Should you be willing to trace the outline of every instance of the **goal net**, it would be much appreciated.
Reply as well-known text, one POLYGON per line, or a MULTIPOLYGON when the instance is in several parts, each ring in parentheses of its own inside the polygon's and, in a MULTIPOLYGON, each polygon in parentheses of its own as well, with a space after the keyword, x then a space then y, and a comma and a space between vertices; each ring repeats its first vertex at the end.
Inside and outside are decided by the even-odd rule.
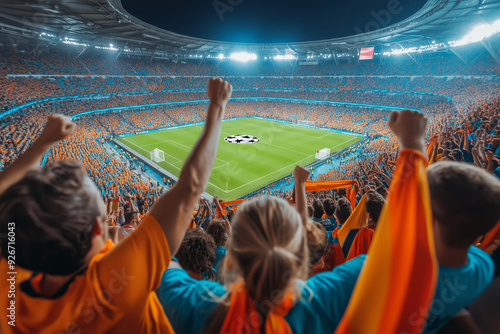
POLYGON ((316 122, 315 121, 303 120, 297 120, 297 125, 310 126, 315 126, 316 124, 316 122))
POLYGON ((325 148, 321 150, 317 150, 316 155, 316 159, 325 159, 330 156, 330 150, 329 148, 325 148))
POLYGON ((150 156, 150 160, 156 162, 160 162, 165 161, 164 158, 164 151, 161 150, 157 148, 153 149, 155 150, 149 152, 150 156))

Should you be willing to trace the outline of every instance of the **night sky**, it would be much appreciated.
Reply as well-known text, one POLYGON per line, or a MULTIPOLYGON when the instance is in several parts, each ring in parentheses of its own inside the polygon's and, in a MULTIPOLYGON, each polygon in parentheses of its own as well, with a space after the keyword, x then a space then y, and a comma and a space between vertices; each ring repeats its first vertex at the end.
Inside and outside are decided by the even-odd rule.
POLYGON ((426 0, 318 0, 303 1, 289 0, 122 0, 123 7, 132 15, 148 23, 172 32, 194 37, 223 41, 246 43, 268 43, 310 41, 347 36, 388 26, 411 16, 425 4, 426 0))

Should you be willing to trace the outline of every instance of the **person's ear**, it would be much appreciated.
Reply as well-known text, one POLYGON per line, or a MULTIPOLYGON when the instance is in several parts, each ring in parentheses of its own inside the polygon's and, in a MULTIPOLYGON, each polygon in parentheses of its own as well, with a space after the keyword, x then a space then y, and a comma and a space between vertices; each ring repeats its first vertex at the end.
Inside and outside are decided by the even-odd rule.
POLYGON ((92 237, 94 237, 98 235, 102 234, 102 228, 98 219, 97 217, 94 221, 94 224, 92 237))

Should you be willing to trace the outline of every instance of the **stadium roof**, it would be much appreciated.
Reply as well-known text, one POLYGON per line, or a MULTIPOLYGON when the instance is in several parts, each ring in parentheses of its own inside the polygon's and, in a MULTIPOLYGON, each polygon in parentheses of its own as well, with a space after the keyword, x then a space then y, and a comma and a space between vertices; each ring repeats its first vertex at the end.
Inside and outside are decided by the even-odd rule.
POLYGON ((402 21, 377 30, 346 37, 308 42, 251 44, 220 42, 181 35, 158 28, 142 21, 126 12, 119 0, 62 0, 30 2, 23 0, 3 0, 0 4, 0 43, 16 46, 20 44, 30 45, 33 51, 40 50, 63 42, 80 46, 82 53, 90 47, 109 48, 119 51, 117 58, 122 52, 153 57, 181 57, 194 54, 207 55, 229 54, 233 52, 244 51, 266 56, 293 54, 302 59, 311 54, 350 52, 366 46, 408 47, 424 45, 436 41, 443 43, 461 38, 478 24, 491 23, 500 18, 500 0, 429 0, 417 13, 402 21))

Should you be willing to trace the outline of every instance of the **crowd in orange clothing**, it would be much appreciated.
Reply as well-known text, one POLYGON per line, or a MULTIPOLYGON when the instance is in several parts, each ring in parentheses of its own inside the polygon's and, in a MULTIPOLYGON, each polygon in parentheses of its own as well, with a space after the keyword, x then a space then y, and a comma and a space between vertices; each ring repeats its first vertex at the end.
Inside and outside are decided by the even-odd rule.
MULTIPOLYGON (((2 51, 0 55, 0 105, 7 109, 27 102, 52 97, 98 94, 116 94, 138 92, 156 92, 166 90, 193 89, 204 90, 206 78, 199 78, 200 75, 236 76, 230 78, 235 89, 289 89, 336 90, 342 92, 365 90, 416 91, 447 95, 459 101, 466 98, 464 93, 472 92, 477 96, 478 92, 487 92, 498 87, 498 82, 476 79, 467 79, 466 75, 471 74, 484 76, 498 73, 493 61, 485 55, 469 66, 462 66, 457 58, 449 57, 433 59, 419 66, 409 61, 393 62, 381 64, 365 63, 338 66, 333 63, 324 63, 320 66, 296 66, 262 63, 242 67, 230 62, 216 64, 209 62, 198 64, 194 62, 181 63, 165 62, 146 62, 139 60, 123 59, 113 60, 90 56, 77 58, 60 55, 47 55, 36 58, 2 51), (456 77, 452 81, 447 77, 414 77, 419 75, 451 75, 456 77), (376 77, 380 75, 389 77, 376 77)), ((360 98, 353 92, 354 97, 347 96, 344 101, 351 101, 360 98)), ((319 94, 323 100, 331 93, 319 94)), ((328 99, 342 99, 342 96, 333 96, 328 99)), ((300 96, 301 92, 297 90, 296 97, 300 96)))
MULTIPOLYGON (((263 101, 235 101, 228 106, 227 117, 258 116, 290 121, 301 120, 313 120, 317 126, 354 132, 372 136, 388 136, 389 132, 385 126, 388 110, 370 108, 366 109, 348 105, 312 104, 265 100, 263 101)), ((199 103, 183 105, 165 105, 118 110, 84 117, 81 121, 85 125, 86 131, 73 138, 74 145, 87 148, 95 153, 99 161, 106 161, 108 154, 104 149, 103 141, 111 136, 184 124, 197 123, 203 120, 204 105, 199 103), (89 141, 95 143, 91 146, 87 146, 89 141)), ((54 111, 70 115, 88 110, 93 110, 118 105, 137 105, 149 103, 148 95, 137 96, 121 96, 116 98, 63 102, 40 105, 45 112, 19 114, 5 118, 2 123, 2 167, 6 166, 29 146, 43 124, 38 121, 54 111), (22 128, 27 130, 10 137, 13 128, 22 128)), ((337 170, 319 176, 320 179, 348 179, 353 177, 357 159, 351 156, 347 162, 343 162, 337 170)), ((394 138, 384 139, 379 138, 365 146, 359 154, 372 162, 375 153, 395 146, 394 138)), ((118 184, 124 179, 111 181, 110 175, 131 176, 108 168, 98 172, 90 167, 97 164, 90 154, 84 161, 90 173, 95 173, 106 182, 95 182, 105 190, 105 184, 114 183, 118 184)), ((436 98, 432 97, 426 104, 417 98, 415 103, 424 111, 432 115, 442 115, 453 106, 447 102, 435 103, 436 98)), ((194 100, 202 98, 200 93, 182 93, 178 96, 172 93, 164 93, 161 98, 176 100, 194 100)), ((70 153, 70 149, 66 148, 66 152, 56 151, 49 158, 56 159, 61 156, 76 158, 82 151, 70 153)), ((316 99, 318 94, 313 92, 309 95, 303 92, 301 98, 316 99)), ((141 191, 147 192, 141 180, 136 181, 141 185, 141 191)), ((139 192, 134 188, 122 191, 139 192)), ((355 152, 348 151, 343 154, 348 155, 355 152)), ((112 166, 121 166, 113 161, 112 166)), ((285 97, 290 97, 293 93, 287 93, 285 97)), ((268 94, 275 96, 276 92, 268 94)), ((435 120, 442 120, 438 116, 435 120)))
POLYGON ((496 75, 500 74, 489 55, 482 55, 471 64, 464 64, 458 57, 447 55, 441 55, 425 60, 420 64, 416 64, 408 57, 392 58, 390 62, 375 62, 343 63, 337 64, 332 60, 320 60, 320 66, 297 66, 296 62, 264 61, 250 62, 242 66, 237 62, 202 59, 193 59, 178 62, 155 59, 151 62, 146 60, 109 57, 103 57, 102 53, 88 54, 78 57, 78 53, 71 55, 66 54, 42 55, 36 57, 26 54, 19 54, 6 50, 0 53, 0 65, 11 73, 52 74, 59 75, 124 75, 141 76, 145 75, 154 76, 207 76, 222 75, 226 76, 239 75, 299 76, 310 75, 322 76, 331 75, 384 75, 388 74, 403 75, 496 75))
MULTIPOLYGON (((340 102, 403 107, 421 110, 432 117, 431 129, 445 122, 463 121, 463 115, 483 101, 488 101, 500 85, 498 81, 466 78, 412 77, 407 75, 464 75, 474 72, 470 68, 446 58, 433 62, 432 66, 417 68, 410 63, 386 64, 361 63, 356 66, 336 66, 326 63, 318 73, 317 67, 290 67, 286 65, 270 66, 265 64, 258 69, 253 66, 242 68, 228 62, 218 66, 211 64, 147 62, 136 60, 111 61, 96 57, 73 58, 61 55, 43 56, 38 58, 1 53, 0 61, 0 100, 3 111, 20 104, 52 97, 94 95, 93 97, 41 102, 3 118, 0 122, 0 169, 4 168, 28 147, 39 133, 46 115, 53 113, 75 114, 109 108, 118 108, 112 111, 84 117, 78 121, 87 128, 72 139, 75 146, 81 148, 76 152, 62 146, 49 155, 49 159, 78 157, 84 148, 95 153, 95 159, 106 161, 110 156, 104 148, 104 141, 112 136, 204 121, 204 103, 127 108, 132 106, 206 99, 204 91, 207 79, 195 77, 201 75, 237 75, 230 79, 234 88, 233 98, 265 97, 340 102), (396 74, 402 77, 375 77, 396 74), (246 71, 252 72, 255 76, 245 77, 246 71), (442 115, 453 115, 451 120, 442 115), (27 77, 18 75, 44 75, 27 77), (345 77, 331 77, 336 75, 348 75, 345 77), (20 133, 13 129, 24 129, 20 133)), ((226 117, 259 116, 289 121, 312 120, 318 126, 360 133, 370 137, 381 136, 360 148, 353 148, 343 154, 350 160, 343 161, 341 167, 318 177, 321 179, 332 178, 346 179, 353 178, 358 154, 368 164, 374 162, 378 153, 396 146, 393 138, 385 125, 388 113, 385 109, 367 108, 338 104, 310 104, 263 100, 259 101, 234 101, 229 105, 226 117)), ((97 163, 92 155, 87 155, 84 160, 89 173, 98 175, 104 182, 95 182, 104 189, 111 183, 119 184, 127 180, 140 184, 145 193, 147 191, 141 180, 135 180, 133 174, 115 171, 121 164, 113 160, 105 170, 96 170, 97 163)), ((474 73, 485 76, 496 73, 496 67, 486 59, 481 58, 475 65, 474 73)), ((133 188, 126 191, 138 192, 133 188)))

